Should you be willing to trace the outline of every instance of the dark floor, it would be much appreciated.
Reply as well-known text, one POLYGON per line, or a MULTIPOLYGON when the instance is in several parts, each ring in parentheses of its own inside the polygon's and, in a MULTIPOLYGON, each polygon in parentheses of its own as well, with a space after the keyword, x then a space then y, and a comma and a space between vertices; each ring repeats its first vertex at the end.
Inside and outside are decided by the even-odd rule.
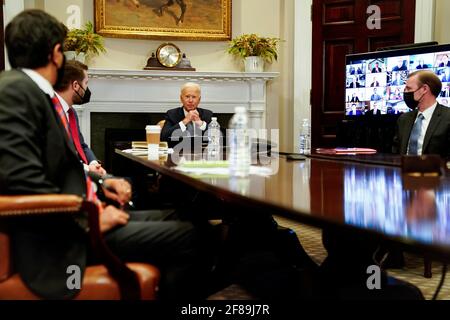
MULTIPOLYGON (((405 267, 401 269, 392 269, 388 271, 388 274, 402 280, 406 281, 415 285, 421 290, 426 299, 431 299, 434 294, 439 282, 441 278, 442 265, 433 262, 433 277, 430 279, 423 277, 424 266, 422 257, 409 254, 405 254, 405 267)), ((326 256, 326 251, 322 245, 321 236, 321 230, 313 227, 303 225, 283 218, 277 217, 276 219, 280 225, 293 229, 297 234, 304 248, 315 262, 320 264, 326 256)), ((254 298, 251 295, 238 285, 233 285, 209 297, 210 300, 250 300, 254 298)), ((450 300, 450 276, 447 275, 444 285, 438 297, 438 300, 450 300)))

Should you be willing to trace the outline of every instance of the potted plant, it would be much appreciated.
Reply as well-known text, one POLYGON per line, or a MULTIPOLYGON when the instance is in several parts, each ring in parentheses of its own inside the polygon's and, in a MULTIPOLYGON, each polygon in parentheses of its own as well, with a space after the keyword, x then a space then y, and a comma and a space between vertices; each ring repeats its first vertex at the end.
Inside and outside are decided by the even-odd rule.
POLYGON ((69 30, 64 43, 64 48, 66 55, 67 59, 76 59, 84 63, 86 56, 94 56, 106 51, 105 47, 104 49, 103 37, 99 35, 94 32, 94 28, 92 22, 88 21, 85 25, 83 29, 77 29, 77 28, 69 30))
POLYGON ((278 58, 277 47, 278 43, 282 40, 278 38, 272 38, 260 37, 255 34, 244 34, 230 41, 228 49, 228 53, 229 53, 245 59, 245 72, 263 72, 264 68, 264 62, 271 63, 278 58))

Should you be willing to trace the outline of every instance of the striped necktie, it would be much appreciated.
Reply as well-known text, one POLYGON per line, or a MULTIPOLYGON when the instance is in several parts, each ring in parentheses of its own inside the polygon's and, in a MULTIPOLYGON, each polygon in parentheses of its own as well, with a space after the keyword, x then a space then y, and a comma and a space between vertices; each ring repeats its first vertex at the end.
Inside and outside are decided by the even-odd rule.
POLYGON ((419 155, 418 152, 418 147, 419 139, 421 135, 422 131, 422 125, 424 118, 423 114, 422 113, 418 115, 418 116, 411 132, 408 148, 408 155, 419 155))
POLYGON ((56 95, 51 99, 55 109, 65 129, 67 134, 68 134, 69 138, 71 138, 68 122, 62 106, 59 100, 56 95))

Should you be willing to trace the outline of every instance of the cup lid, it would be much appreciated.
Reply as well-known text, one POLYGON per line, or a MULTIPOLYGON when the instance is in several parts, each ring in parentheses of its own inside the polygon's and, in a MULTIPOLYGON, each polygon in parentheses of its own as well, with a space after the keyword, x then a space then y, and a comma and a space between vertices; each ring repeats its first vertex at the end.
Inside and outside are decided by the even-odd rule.
POLYGON ((161 129, 162 128, 158 125, 148 125, 144 128, 147 130, 154 131, 158 131, 156 130, 160 131, 161 129))

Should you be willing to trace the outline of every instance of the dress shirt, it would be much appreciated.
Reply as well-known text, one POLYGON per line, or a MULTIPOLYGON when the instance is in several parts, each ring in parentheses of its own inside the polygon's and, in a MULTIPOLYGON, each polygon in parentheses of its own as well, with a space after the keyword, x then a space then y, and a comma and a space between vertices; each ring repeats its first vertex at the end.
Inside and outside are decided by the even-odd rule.
MULTIPOLYGON (((54 97, 56 93, 53 88, 53 87, 47 79, 46 79, 41 75, 35 71, 31 69, 25 69, 25 68, 21 70, 30 77, 32 81, 36 83, 36 84, 44 93, 48 95, 52 98, 54 97)), ((67 117, 68 118, 67 114, 68 108, 66 110, 65 104, 68 107, 67 102, 62 98, 58 95, 58 99, 59 99, 62 106, 67 117)), ((91 181, 91 185, 93 189, 95 193, 97 189, 96 184, 91 181)), ((83 163, 84 170, 86 173, 89 171, 89 167, 84 164, 83 163), (86 169, 87 166, 87 171, 86 169)))
POLYGON ((35 82, 38 87, 46 94, 50 96, 50 98, 54 98, 55 92, 50 82, 41 75, 35 71, 31 69, 25 69, 25 68, 21 70, 30 77, 33 82, 35 82))
MULTIPOLYGON (((71 107, 68 104, 56 91, 55 93, 59 100, 62 106, 67 119, 68 119, 69 122, 69 116, 68 112, 71 107)), ((99 164, 97 160, 93 160, 88 165, 84 163, 83 164, 83 165, 85 172, 89 172, 89 165, 95 164, 99 164)))
MULTIPOLYGON (((184 121, 180 121, 179 123, 180 129, 181 127, 182 132, 185 132, 187 129, 186 125, 182 122, 184 121)), ((199 127, 203 132, 206 129, 207 125, 205 121, 203 121, 201 126, 199 127)), ((183 107, 183 110, 185 117, 187 116, 189 112, 187 112, 183 107)), ((196 126, 196 124, 194 123, 192 124, 196 126)))

